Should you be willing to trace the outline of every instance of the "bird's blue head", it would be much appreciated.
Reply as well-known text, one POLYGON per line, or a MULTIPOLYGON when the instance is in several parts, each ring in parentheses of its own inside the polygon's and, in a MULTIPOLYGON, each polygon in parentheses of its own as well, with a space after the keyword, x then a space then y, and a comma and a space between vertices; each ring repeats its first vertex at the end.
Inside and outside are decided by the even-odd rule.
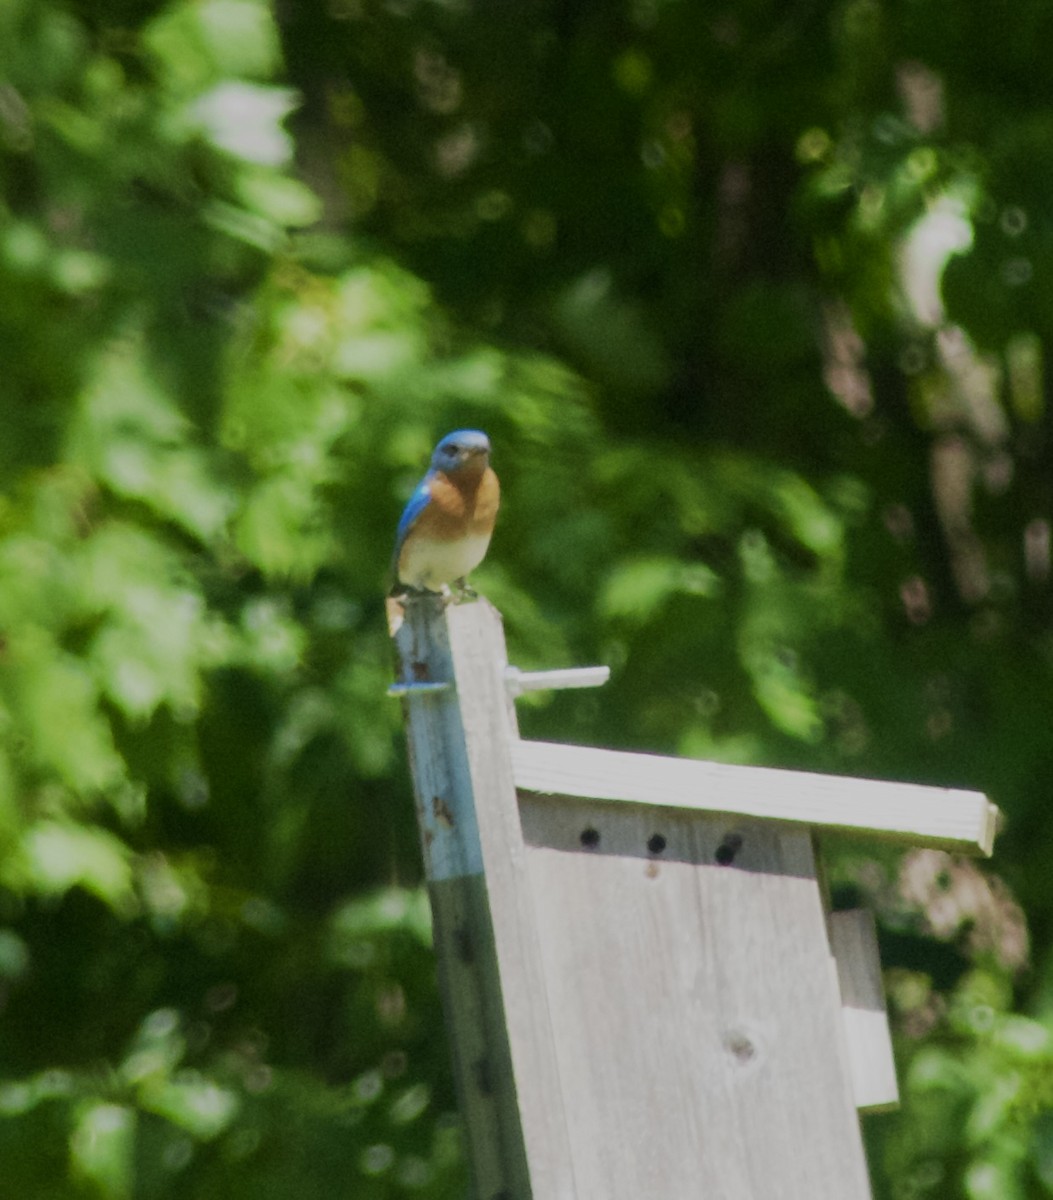
POLYGON ((449 433, 436 445, 431 461, 431 469, 445 471, 457 470, 470 464, 473 469, 482 470, 487 466, 491 447, 490 440, 486 434, 479 430, 463 429, 449 433))

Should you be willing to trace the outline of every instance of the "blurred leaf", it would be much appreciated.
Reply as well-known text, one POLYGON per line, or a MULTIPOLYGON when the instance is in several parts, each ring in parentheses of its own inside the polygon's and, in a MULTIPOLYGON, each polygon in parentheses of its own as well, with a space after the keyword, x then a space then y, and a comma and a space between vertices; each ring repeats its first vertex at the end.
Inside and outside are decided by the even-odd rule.
POLYGON ((1047 1026, 1021 1015, 1013 1015, 1002 1018, 998 1023, 995 1036, 998 1046, 1026 1061, 1043 1062, 1049 1063, 1053 1057, 1053 1034, 1047 1026))
POLYGON ((205 540, 214 537, 222 528, 233 507, 233 499, 216 479, 206 455, 190 442, 190 425, 145 361, 139 335, 131 334, 102 353, 96 375, 83 398, 80 416, 72 432, 71 457, 119 495, 145 500, 161 515, 205 540))
POLYGON ((23 838, 21 859, 13 872, 17 878, 44 894, 60 895, 76 885, 81 886, 116 908, 127 908, 132 902, 132 880, 129 851, 123 843, 103 830, 53 821, 41 821, 30 827, 23 838))
POLYGON ((606 580, 598 602, 599 614, 609 619, 628 618, 643 621, 653 619, 661 606, 675 593, 711 598, 719 592, 720 580, 714 572, 703 564, 688 564, 674 558, 656 558, 622 561, 606 580))
POLYGON ((183 92, 197 90, 212 81, 229 75, 263 79, 269 77, 280 64, 280 48, 269 6, 264 0, 199 0, 195 3, 186 1, 164 7, 146 29, 146 44, 159 61, 172 85, 183 92))
POLYGON ((989 1140, 1009 1122, 1019 1101, 1023 1081, 1019 1075, 1008 1073, 998 1078, 978 1099, 971 1112, 966 1133, 969 1141, 976 1145, 981 1145, 989 1140))
POLYGON ((23 939, 11 930, 5 929, 0 929, 0 977, 11 980, 17 979, 25 973, 30 961, 28 948, 23 939))
POLYGON ((183 1071, 166 1081, 147 1084, 140 1092, 139 1104, 145 1109, 165 1118, 200 1140, 206 1140, 216 1137, 228 1127, 238 1111, 239 1102, 234 1093, 192 1071, 183 1071))
POLYGON ((322 213, 319 199, 308 187, 297 180, 264 172, 243 171, 238 178, 238 196, 246 207, 261 214, 279 226, 290 227, 308 226, 317 221, 322 213))
POLYGON ((631 300, 617 294, 613 278, 607 270, 598 267, 570 284, 557 300, 555 312, 562 334, 602 379, 628 389, 645 393, 659 390, 670 378, 671 366, 663 342, 651 328, 643 309, 631 300))
POLYGON ((293 90, 226 80, 196 100, 188 112, 188 121, 193 129, 199 130, 219 149, 246 162, 262 166, 278 167, 287 163, 292 155, 292 140, 281 124, 300 102, 293 90))
POLYGON ((137 1030, 127 1054, 121 1066, 121 1074, 126 1081, 133 1084, 145 1084, 167 1080, 186 1054, 186 1041, 181 1028, 178 1011, 163 1008, 154 1011, 147 1015, 137 1030))
POLYGON ((971 1164, 966 1174, 965 1185, 965 1193, 969 1200, 1023 1200, 1027 1193, 1020 1182, 1017 1162, 979 1159, 971 1164))
POLYGON ((426 893, 422 890, 384 888, 347 902, 334 913, 331 920, 330 935, 332 950, 337 959, 345 958, 346 950, 342 948, 364 940, 397 931, 409 933, 424 945, 431 946, 431 918, 426 893))
POLYGON ((115 786, 124 776, 124 763, 114 744, 109 722, 99 707, 97 687, 83 663, 26 630, 26 642, 19 647, 17 672, 10 677, 13 694, 28 740, 32 767, 53 773, 75 793, 89 796, 115 786))
POLYGON ((332 541, 319 497, 305 480, 293 474, 271 476, 249 495, 236 521, 236 539, 239 548, 249 560, 271 575, 305 578, 318 568, 330 552, 332 541))
POLYGON ((91 1181, 98 1190, 98 1194, 110 1200, 122 1200, 133 1195, 134 1173, 135 1112, 126 1107, 108 1103, 90 1103, 81 1108, 70 1136, 70 1153, 74 1170, 82 1177, 91 1181))

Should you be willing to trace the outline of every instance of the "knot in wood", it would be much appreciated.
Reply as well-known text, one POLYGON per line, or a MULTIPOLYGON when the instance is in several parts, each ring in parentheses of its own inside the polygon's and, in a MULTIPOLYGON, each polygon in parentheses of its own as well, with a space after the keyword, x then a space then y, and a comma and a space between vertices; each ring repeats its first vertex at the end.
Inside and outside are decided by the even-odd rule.
POLYGON ((733 1028, 726 1032, 723 1039, 723 1044, 737 1066, 744 1067, 753 1063, 759 1053, 759 1046, 753 1037, 746 1031, 740 1028, 733 1028))

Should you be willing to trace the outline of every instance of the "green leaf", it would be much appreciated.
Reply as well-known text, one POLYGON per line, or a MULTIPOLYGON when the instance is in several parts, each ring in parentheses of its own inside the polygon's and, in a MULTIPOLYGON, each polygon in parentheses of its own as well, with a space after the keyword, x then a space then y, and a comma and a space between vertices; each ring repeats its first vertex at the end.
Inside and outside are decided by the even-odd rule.
POLYGON ((999 1018, 994 1035, 994 1043, 1009 1052, 1013 1057, 1026 1062, 1048 1063, 1053 1057, 1053 1036, 1047 1026, 1021 1014, 1011 1014, 999 1018))
POLYGON ((102 829, 46 819, 31 826, 23 838, 20 861, 15 869, 31 889, 46 895, 61 895, 79 884, 115 908, 126 908, 133 900, 130 852, 122 841, 102 829))
POLYGON ((680 594, 709 598, 719 595, 721 582, 716 573, 702 563, 686 563, 669 555, 624 560, 611 571, 601 588, 597 604, 599 614, 608 619, 628 618, 641 623, 654 618, 657 612, 673 595, 680 594))
POLYGON ((203 135, 218 149, 238 159, 260 166, 281 167, 291 160, 293 149, 292 139, 281 123, 300 103, 299 94, 290 89, 229 80, 219 84, 194 102, 187 112, 188 126, 203 135))
POLYGON ((142 500, 162 516, 201 539, 212 539, 223 529, 235 505, 231 493, 216 478, 209 455, 195 442, 194 429, 148 359, 141 331, 133 329, 98 355, 93 373, 83 393, 70 438, 70 457, 118 495, 142 500))
POLYGON ((186 92, 197 90, 228 75, 263 79, 269 77, 279 65, 281 54, 278 33, 270 5, 264 0, 184 0, 166 6, 144 31, 144 41, 166 78, 170 87, 186 92))
POLYGON ((839 556, 843 547, 843 528, 841 522, 817 493, 798 475, 783 474, 775 486, 774 493, 780 514, 786 521, 791 531, 798 540, 820 557, 839 556))
POLYGON ((182 1030, 179 1012, 171 1008, 159 1008, 149 1013, 141 1023, 120 1069, 121 1078, 133 1085, 162 1082, 168 1079, 186 1054, 186 1042, 182 1030))
POLYGON ((105 1200, 122 1200, 133 1195, 136 1112, 126 1106, 110 1103, 90 1102, 81 1107, 76 1116, 70 1136, 70 1155, 74 1171, 81 1177, 90 1181, 105 1200))
POLYGON ((25 941, 11 929, 0 929, 0 978, 8 980, 16 980, 25 974, 30 962, 30 956, 28 947, 25 941))
POLYGON ((210 1140, 225 1130, 235 1118, 240 1106, 239 1098, 234 1093, 195 1071, 182 1071, 171 1079, 147 1085, 141 1090, 139 1102, 141 1107, 172 1122, 199 1140, 210 1140))
POLYGON ((333 913, 330 923, 330 956, 337 962, 355 963, 361 957, 357 948, 363 943, 399 931, 411 933, 421 945, 430 947, 432 942, 430 910, 426 893, 421 889, 383 888, 345 902, 333 913))
POLYGON ((265 572, 275 576, 306 577, 324 561, 332 544, 332 535, 324 517, 320 499, 308 481, 290 473, 273 476, 257 485, 247 497, 244 506, 235 523, 237 543, 242 552, 265 572))
POLYGON ((970 1092, 969 1074, 956 1057, 941 1047, 933 1045, 920 1049, 911 1059, 906 1081, 908 1089, 919 1092, 942 1091, 963 1097, 970 1092))
POLYGON ((1002 1071, 994 1080, 989 1082, 982 1095, 978 1097, 969 1116, 965 1132, 968 1143, 977 1146, 985 1144, 1010 1125, 1018 1111, 1024 1081, 1022 1076, 1017 1070, 1002 1071))
POLYGON ((999 1158, 982 1158, 970 1163, 965 1175, 965 1194, 968 1200, 1024 1200, 1028 1194, 1021 1183, 1018 1162, 999 1158))
POLYGON ((82 661, 47 645, 46 640, 33 638, 25 633, 19 673, 12 680, 16 688, 13 699, 28 737, 26 751, 37 768, 53 773, 76 794, 91 795, 116 785, 125 775, 124 763, 114 744, 111 727, 99 704, 99 692, 94 680, 82 661), (34 653, 26 653, 32 645, 34 653))
POLYGON ((103 617, 87 653, 101 688, 129 718, 149 718, 162 703, 184 718, 195 710, 200 700, 200 673, 222 641, 217 641, 201 596, 189 587, 179 559, 162 542, 130 524, 110 521, 83 545, 84 596, 103 617))
POLYGON ((321 201, 315 193, 301 181, 264 170, 253 171, 246 169, 239 173, 237 184, 238 197, 244 205, 282 227, 304 227, 313 224, 320 219, 322 211, 321 201))

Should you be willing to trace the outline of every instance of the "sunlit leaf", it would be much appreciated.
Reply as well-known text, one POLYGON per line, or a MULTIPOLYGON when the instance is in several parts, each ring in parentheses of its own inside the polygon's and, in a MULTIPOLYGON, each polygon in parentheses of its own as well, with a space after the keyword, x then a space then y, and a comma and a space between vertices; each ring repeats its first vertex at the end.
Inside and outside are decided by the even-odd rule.
POLYGON ((610 618, 624 617, 639 621, 649 620, 670 597, 676 594, 711 597, 719 593, 720 581, 716 573, 702 563, 686 563, 674 558, 650 558, 624 561, 612 573, 605 582, 598 604, 600 615, 610 618))
POLYGON ((248 496, 235 524, 238 545, 244 554, 266 572, 276 575, 306 576, 324 560, 332 544, 332 535, 325 522, 320 499, 308 482, 292 474, 275 475, 258 485, 248 496))
POLYGON ((113 906, 126 906, 132 897, 132 877, 129 851, 121 841, 102 829, 43 820, 30 827, 24 836, 19 870, 27 882, 44 894, 61 895, 78 884, 113 906))
POLYGON ((426 894, 419 890, 387 888, 361 896, 344 904, 333 915, 331 923, 331 938, 334 949, 338 954, 341 944, 383 935, 397 929, 410 932, 425 945, 431 945, 431 919, 426 894))
POLYGON ((146 43, 174 85, 182 89, 191 90, 227 75, 267 78, 279 63, 280 48, 272 15, 266 0, 204 0, 194 3, 184 1, 166 7, 147 28, 146 43))
POLYGON ((306 185, 295 179, 262 171, 256 172, 244 171, 239 175, 238 186, 239 197, 246 206, 281 226, 296 227, 311 225, 321 216, 321 204, 318 198, 306 185))
POLYGON ((1022 1015, 1010 1015, 999 1019, 995 1035, 998 1045, 1018 1055, 1021 1059, 1048 1062, 1053 1056, 1053 1033, 1048 1026, 1022 1015))
POLYGON ((74 1170, 98 1189, 98 1194, 109 1200, 123 1200, 133 1194, 136 1117, 133 1109, 110 1103, 93 1103, 84 1106, 78 1114, 70 1138, 70 1154, 74 1170))
POLYGON ((141 1084, 167 1080, 186 1054, 186 1041, 178 1012, 170 1008, 159 1008, 149 1013, 141 1023, 120 1068, 122 1077, 130 1084, 141 1084))
POLYGON ((299 96, 290 89, 227 80, 218 85, 193 103, 187 119, 206 136, 213 145, 235 157, 260 166, 283 166, 292 155, 292 140, 281 123, 299 104, 299 96))
POLYGON ((239 1107, 238 1097, 231 1091, 192 1071, 183 1071, 168 1080, 144 1087, 140 1094, 139 1104, 147 1110, 165 1118, 200 1140, 207 1140, 215 1137, 227 1128, 236 1115, 239 1107))
POLYGON ((117 784, 123 777, 124 764, 115 746, 109 721, 99 706, 99 693, 96 683, 82 662, 42 643, 38 645, 39 654, 25 660, 17 678, 15 696, 29 741, 27 751, 39 768, 50 771, 77 793, 91 794, 117 784))

